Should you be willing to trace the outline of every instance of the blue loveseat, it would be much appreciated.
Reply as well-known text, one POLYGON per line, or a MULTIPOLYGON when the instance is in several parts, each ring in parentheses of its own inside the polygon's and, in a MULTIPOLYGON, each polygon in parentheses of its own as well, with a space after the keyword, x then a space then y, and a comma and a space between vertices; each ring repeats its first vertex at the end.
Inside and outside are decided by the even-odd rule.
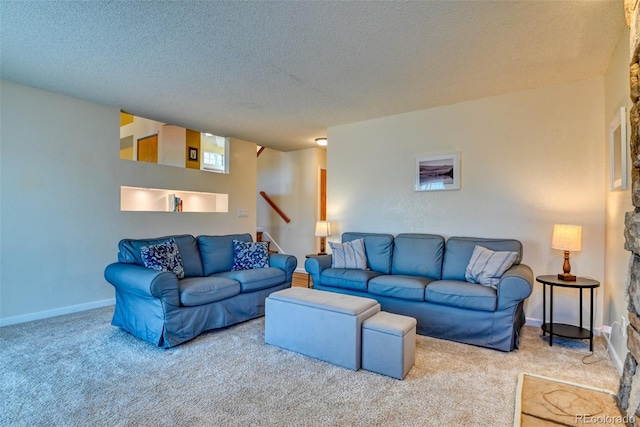
POLYGON ((119 242, 118 262, 108 265, 104 273, 106 280, 115 287, 116 303, 112 324, 160 347, 168 348, 194 338, 204 331, 228 326, 264 315, 265 298, 271 293, 291 286, 292 275, 297 265, 297 259, 291 255, 269 254, 269 267, 245 270, 231 271, 234 260, 233 240, 252 242, 250 233, 219 236, 198 236, 186 235, 170 236, 152 239, 126 239, 119 242), (162 243, 172 237, 177 244, 184 267, 185 278, 179 280, 174 273, 145 268, 141 256, 141 247, 162 243))
POLYGON ((524 301, 532 292, 533 276, 531 268, 521 263, 522 257, 522 245, 518 240, 453 237, 446 241, 442 236, 426 234, 400 234, 396 236, 385 234, 348 232, 342 235, 343 243, 363 238, 368 268, 363 270, 332 268, 331 254, 306 259, 305 269, 310 274, 316 289, 372 298, 378 301, 384 311, 406 315, 416 319, 418 334, 507 351, 519 348, 518 336, 525 319, 523 307, 524 301), (512 251, 518 254, 514 265, 504 273, 495 288, 465 281, 465 271, 476 245, 495 251, 512 251))

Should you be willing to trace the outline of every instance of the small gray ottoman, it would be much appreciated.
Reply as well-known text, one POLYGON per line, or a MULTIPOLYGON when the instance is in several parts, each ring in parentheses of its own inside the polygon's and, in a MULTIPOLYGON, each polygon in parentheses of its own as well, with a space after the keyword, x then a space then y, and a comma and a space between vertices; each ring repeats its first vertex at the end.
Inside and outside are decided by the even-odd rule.
POLYGON ((416 319, 409 317, 381 311, 363 322, 362 345, 362 369, 393 377, 399 379, 403 379, 415 363, 415 351, 416 319))
POLYGON ((380 304, 373 299, 317 290, 295 287, 272 293, 265 301, 265 343, 289 350, 354 370, 359 370, 361 361, 361 344, 362 322, 380 311, 380 304))

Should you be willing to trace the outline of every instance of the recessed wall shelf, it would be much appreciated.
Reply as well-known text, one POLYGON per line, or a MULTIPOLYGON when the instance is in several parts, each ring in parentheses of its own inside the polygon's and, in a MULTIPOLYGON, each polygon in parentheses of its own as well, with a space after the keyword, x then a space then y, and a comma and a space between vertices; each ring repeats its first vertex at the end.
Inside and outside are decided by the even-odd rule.
POLYGON ((228 194, 203 192, 186 191, 170 189, 163 189, 121 186, 121 190, 120 211, 127 211, 152 212, 173 212, 168 203, 169 196, 179 197, 182 201, 182 212, 218 213, 222 212, 224 213, 228 212, 228 194))

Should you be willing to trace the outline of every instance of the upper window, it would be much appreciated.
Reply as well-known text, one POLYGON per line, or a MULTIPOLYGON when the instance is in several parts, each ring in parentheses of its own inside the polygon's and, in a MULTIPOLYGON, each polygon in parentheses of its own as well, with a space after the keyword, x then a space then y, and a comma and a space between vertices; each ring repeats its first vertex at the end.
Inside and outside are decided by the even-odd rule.
POLYGON ((208 133, 201 133, 202 162, 201 169, 208 171, 224 173, 228 173, 228 167, 226 159, 228 159, 228 139, 208 133))

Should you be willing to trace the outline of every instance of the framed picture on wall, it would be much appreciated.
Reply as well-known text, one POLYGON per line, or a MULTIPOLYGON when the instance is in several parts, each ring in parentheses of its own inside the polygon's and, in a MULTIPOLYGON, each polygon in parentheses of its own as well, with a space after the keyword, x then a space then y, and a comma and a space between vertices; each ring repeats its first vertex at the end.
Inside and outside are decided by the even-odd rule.
POLYGON ((415 176, 414 191, 429 191, 456 190, 460 189, 460 154, 456 151, 455 153, 436 155, 431 155, 416 157, 415 162, 415 176))
POLYGON ((609 127, 610 157, 610 188, 612 191, 617 190, 624 190, 628 188, 627 179, 627 143, 626 120, 626 111, 625 107, 621 107, 611 121, 609 127))
POLYGON ((198 149, 194 147, 189 147, 189 160, 192 161, 198 161, 198 149))

